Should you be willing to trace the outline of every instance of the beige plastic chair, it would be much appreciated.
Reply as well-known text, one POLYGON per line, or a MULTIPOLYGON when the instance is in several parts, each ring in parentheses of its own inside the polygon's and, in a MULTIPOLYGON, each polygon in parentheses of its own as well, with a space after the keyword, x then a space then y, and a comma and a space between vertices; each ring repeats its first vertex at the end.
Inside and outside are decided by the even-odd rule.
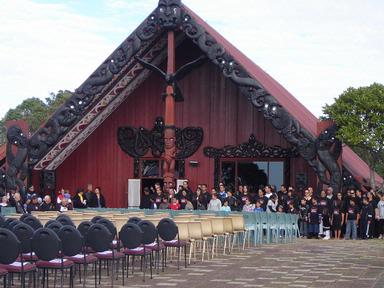
MULTIPOLYGON (((209 256, 210 246, 209 248, 210 243, 212 244, 211 246, 212 252, 211 253, 212 257, 213 257, 215 245, 215 238, 213 234, 212 225, 212 223, 210 219, 208 218, 198 218, 194 220, 202 223, 201 224, 201 225, 203 237, 203 246, 206 245, 207 257, 208 261, 209 260, 209 256)), ((202 253, 202 261, 204 261, 204 253, 202 253)))
POLYGON ((240 242, 241 236, 242 234, 243 240, 242 250, 246 249, 245 248, 246 236, 246 232, 244 219, 242 215, 230 215, 232 218, 234 232, 234 236, 232 240, 232 244, 231 251, 233 250, 236 240, 240 251, 241 247, 240 242))
POLYGON ((215 240, 216 254, 218 254, 219 246, 219 242, 221 238, 223 241, 223 253, 224 255, 227 247, 227 237, 224 226, 224 217, 211 217, 209 218, 211 221, 212 225, 213 235, 215 236, 215 240))
MULTIPOLYGON (((234 234, 234 230, 233 226, 232 217, 224 217, 223 222, 224 220, 224 227, 225 235, 227 239, 228 243, 228 251, 230 254, 231 250, 231 241, 233 240, 234 234)), ((224 250, 224 255, 225 253, 225 248, 224 250)))
POLYGON ((202 242, 202 252, 201 250, 203 260, 206 249, 206 243, 207 239, 203 237, 202 227, 202 223, 198 221, 191 221, 193 222, 188 222, 188 228, 191 245, 189 253, 189 263, 190 265, 192 253, 193 251, 194 259, 196 259, 196 255, 197 245, 198 244, 202 242))

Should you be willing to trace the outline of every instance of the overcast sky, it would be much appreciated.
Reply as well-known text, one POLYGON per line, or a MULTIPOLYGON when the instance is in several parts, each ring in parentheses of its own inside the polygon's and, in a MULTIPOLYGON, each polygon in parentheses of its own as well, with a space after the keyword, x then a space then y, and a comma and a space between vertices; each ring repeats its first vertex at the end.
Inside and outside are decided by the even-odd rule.
MULTIPOLYGON (((275 79, 279 82, 317 116, 321 115, 321 108, 325 103, 329 103, 348 87, 364 86, 376 82, 384 83, 384 1, 378 0, 284 0, 184 0, 183 2, 193 10, 275 79)), ((6 111, 32 96, 44 99, 49 93, 64 89, 75 90, 110 53, 130 34, 157 5, 157 0, 0 0, 0 117, 4 116, 6 111)))

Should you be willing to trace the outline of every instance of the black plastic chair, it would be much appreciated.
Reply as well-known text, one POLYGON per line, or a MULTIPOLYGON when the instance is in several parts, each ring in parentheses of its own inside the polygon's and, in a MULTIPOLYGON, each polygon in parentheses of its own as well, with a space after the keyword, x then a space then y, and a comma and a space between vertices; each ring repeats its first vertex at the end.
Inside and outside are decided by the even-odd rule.
POLYGON ((40 260, 36 262, 36 266, 39 270, 38 277, 39 280, 40 273, 40 269, 43 269, 43 286, 44 288, 46 278, 48 287, 48 270, 55 270, 55 283, 56 281, 57 270, 61 270, 61 287, 63 287, 64 275, 64 270, 70 270, 70 287, 73 287, 73 278, 72 269, 74 265, 72 261, 63 258, 63 254, 59 252, 62 250, 62 245, 61 241, 55 232, 49 228, 40 228, 35 231, 31 241, 32 249, 40 260))
POLYGON ((15 221, 19 221, 19 220, 12 218, 6 218, 4 225, 3 223, 3 228, 9 229, 11 230, 9 227, 11 223, 15 221))
MULTIPOLYGON (((114 280, 115 276, 114 272, 115 265, 115 261, 118 261, 123 258, 124 260, 124 254, 113 249, 112 248, 113 235, 105 225, 97 223, 89 227, 87 234, 86 242, 89 247, 96 252, 93 256, 96 256, 98 260, 99 270, 99 285, 101 280, 101 261, 112 261, 112 287, 114 284, 114 280)), ((123 277, 124 279, 124 271, 122 268, 123 277)))
POLYGON ((32 215, 28 213, 25 213, 23 214, 19 217, 20 222, 21 221, 22 221, 27 217, 32 215))
POLYGON ((87 272, 88 265, 94 263, 96 271, 96 266, 97 258, 92 255, 87 255, 85 250, 85 246, 84 239, 79 231, 74 227, 70 225, 66 225, 61 228, 58 233, 60 239, 62 244, 62 248, 61 252, 70 260, 79 266, 79 279, 81 284, 81 271, 80 266, 83 265, 84 274, 83 287, 85 287, 87 272))
POLYGON ((4 228, 5 222, 6 220, 4 216, 0 214, 0 228, 4 228))
POLYGON ((58 233, 63 226, 60 222, 56 221, 51 223, 45 228, 47 228, 53 230, 57 235, 58 233))
POLYGON ((64 214, 60 214, 56 219, 56 221, 60 222, 63 226, 69 225, 70 226, 74 226, 75 228, 75 225, 72 220, 68 215, 64 214))
POLYGON ((27 224, 33 228, 35 230, 36 230, 43 227, 43 226, 39 220, 35 217, 31 215, 30 215, 26 217, 22 220, 22 222, 27 224))
POLYGON ((143 220, 138 223, 138 225, 141 229, 143 232, 143 243, 146 247, 147 249, 151 249, 152 252, 156 252, 157 267, 157 271, 159 272, 160 266, 160 250, 162 253, 162 271, 164 271, 164 262, 165 256, 164 258, 165 246, 159 241, 159 237, 157 229, 155 225, 151 222, 147 220, 143 220))
POLYGON ((52 219, 50 220, 49 220, 45 223, 44 227, 47 228, 49 224, 50 225, 52 223, 56 223, 59 221, 52 219))
POLYGON ((94 216, 91 220, 91 222, 95 224, 96 223, 100 220, 105 219, 107 219, 105 217, 98 215, 96 216, 94 216))
MULTIPOLYGON (((21 253, 21 244, 14 233, 9 230, 4 228, 0 228, 0 246, 2 250, 0 254, 0 269, 8 271, 8 273, 13 274, 19 274, 21 281, 21 287, 25 288, 25 277, 26 273, 33 274, 33 287, 35 287, 35 277, 36 265, 28 263, 24 263, 22 257, 20 258, 21 262, 16 262, 21 253)), ((11 277, 8 277, 8 283, 7 287, 11 287, 11 277)))
POLYGON ((18 223, 13 229, 13 231, 16 236, 20 242, 21 244, 21 256, 23 261, 25 261, 36 262, 38 259, 34 253, 33 253, 31 245, 31 240, 33 236, 34 232, 33 228, 30 226, 22 222, 18 223))
POLYGON ((161 219, 157 226, 157 229, 160 237, 163 241, 163 243, 165 247, 165 266, 166 264, 167 252, 167 248, 176 248, 178 252, 178 271, 180 268, 180 260, 181 248, 184 248, 184 256, 185 268, 187 268, 187 261, 186 250, 187 242, 185 241, 180 240, 178 230, 178 228, 176 224, 172 219, 168 218, 165 218, 161 219))
POLYGON ((142 219, 138 217, 130 217, 127 222, 128 223, 132 223, 137 224, 142 221, 142 219))
POLYGON ((21 223, 24 223, 19 220, 15 219, 14 221, 10 221, 8 224, 7 229, 10 229, 8 230, 13 231, 13 228, 17 225, 21 223))
POLYGON ((119 238, 123 245, 123 252, 126 256, 127 278, 129 273, 129 257, 132 256, 132 274, 134 270, 134 262, 135 256, 139 256, 142 260, 144 259, 143 277, 143 281, 145 281, 145 276, 147 264, 146 261, 146 256, 149 255, 150 257, 150 264, 151 280, 152 278, 152 254, 150 249, 147 249, 143 242, 143 232, 140 227, 136 224, 132 223, 126 223, 121 229, 119 233, 119 238))
POLYGON ((87 234, 89 229, 94 223, 93 223, 89 221, 84 221, 80 223, 77 228, 79 232, 80 232, 84 239, 86 239, 87 234))

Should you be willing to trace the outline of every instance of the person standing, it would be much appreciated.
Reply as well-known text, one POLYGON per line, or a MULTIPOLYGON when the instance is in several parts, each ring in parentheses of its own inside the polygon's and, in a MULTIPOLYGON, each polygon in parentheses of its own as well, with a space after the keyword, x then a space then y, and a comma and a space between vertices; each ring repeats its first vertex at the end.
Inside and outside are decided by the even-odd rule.
POLYGON ((16 209, 16 213, 20 214, 24 214, 27 213, 27 212, 24 206, 21 196, 19 192, 15 192, 12 196, 12 193, 10 194, 9 199, 10 205, 16 209))
POLYGON ((84 190, 81 188, 80 187, 77 191, 77 192, 73 199, 73 204, 74 208, 79 208, 81 209, 88 208, 87 201, 86 197, 85 196, 84 190))
POLYGON ((101 194, 101 189, 100 187, 96 187, 94 191, 94 194, 93 192, 89 203, 89 207, 100 208, 106 208, 106 204, 105 199, 102 193, 101 194))
POLYGON ((87 187, 87 189, 85 193, 84 192, 85 200, 89 203, 91 201, 93 194, 93 186, 92 184, 88 184, 87 187))
POLYGON ((381 194, 380 196, 380 200, 377 205, 375 210, 376 214, 376 218, 378 222, 378 227, 379 239, 384 239, 384 194, 381 194))
POLYGON ((364 197, 362 199, 362 203, 359 229, 360 235, 360 239, 369 239, 371 235, 370 231, 370 227, 374 216, 374 211, 373 207, 371 203, 369 203, 368 198, 364 197))
POLYGON ((359 219, 359 213, 357 205, 355 203, 354 199, 350 199, 349 202, 349 206, 347 210, 346 211, 346 217, 345 215, 346 223, 346 227, 345 240, 349 240, 351 236, 351 232, 352 234, 352 239, 355 240, 357 239, 357 226, 359 219))

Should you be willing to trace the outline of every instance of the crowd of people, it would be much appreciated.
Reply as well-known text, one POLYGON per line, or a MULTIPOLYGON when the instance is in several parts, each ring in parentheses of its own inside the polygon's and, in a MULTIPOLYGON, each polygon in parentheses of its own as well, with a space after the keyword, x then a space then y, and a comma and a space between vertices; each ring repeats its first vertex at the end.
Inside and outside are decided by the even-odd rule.
POLYGON ((384 194, 371 190, 363 195, 360 190, 350 189, 343 193, 334 193, 331 187, 327 188, 316 195, 311 187, 305 190, 303 196, 299 197, 294 188, 282 185, 279 191, 275 191, 274 187, 267 185, 257 191, 250 191, 246 185, 240 185, 235 192, 220 182, 218 192, 215 188, 208 190, 207 184, 200 184, 194 192, 189 186, 188 181, 184 181, 177 191, 172 189, 168 192, 164 192, 159 182, 152 187, 145 187, 143 196, 141 200, 140 208, 146 209, 199 210, 224 211, 262 212, 275 213, 291 213, 299 215, 300 237, 311 238, 321 238, 327 240, 331 238, 342 239, 366 239, 377 237, 383 240, 384 234, 384 194))
MULTIPOLYGON (((190 187, 187 180, 177 190, 169 189, 166 193, 159 182, 152 187, 145 187, 141 199, 140 208, 145 209, 199 210, 222 211, 240 211, 256 213, 260 212, 275 213, 288 213, 299 214, 300 237, 329 239, 333 237, 337 239, 367 239, 375 237, 384 239, 384 194, 373 190, 363 194, 360 190, 350 189, 343 193, 334 193, 331 187, 327 188, 316 195, 311 187, 305 190, 302 197, 299 197, 294 188, 281 185, 279 192, 269 184, 255 191, 250 191, 247 185, 239 185, 236 191, 219 182, 218 191, 214 188, 209 190, 206 184, 200 184, 194 192, 190 187)), ((11 191, 1 197, 0 207, 14 206, 17 213, 30 213, 34 211, 57 211, 64 212, 76 208, 80 209, 87 208, 106 208, 106 202, 100 187, 93 188, 92 184, 88 184, 86 189, 79 188, 72 197, 68 190, 60 189, 53 199, 48 194, 43 197, 31 185, 25 196, 15 191, 11 191)))
POLYGON ((106 206, 106 202, 100 187, 93 188, 92 184, 88 184, 86 190, 82 188, 77 189, 76 194, 72 197, 69 191, 65 189, 60 189, 54 197, 54 199, 49 195, 41 196, 39 192, 35 190, 33 185, 28 188, 26 195, 23 195, 16 191, 10 191, 1 197, 0 207, 15 207, 17 213, 23 214, 26 213, 30 213, 34 211, 58 211, 63 212, 77 208, 98 208, 96 207, 105 208, 106 206))

